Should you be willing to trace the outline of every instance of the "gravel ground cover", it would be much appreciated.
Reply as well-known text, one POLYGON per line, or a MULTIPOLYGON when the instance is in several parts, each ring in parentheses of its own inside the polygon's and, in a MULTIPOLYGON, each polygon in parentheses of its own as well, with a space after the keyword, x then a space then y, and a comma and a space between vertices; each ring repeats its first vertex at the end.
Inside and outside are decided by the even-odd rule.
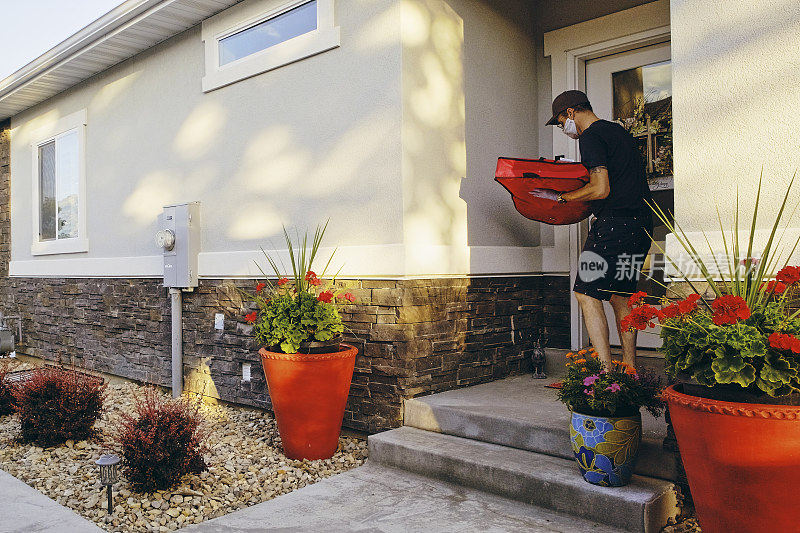
MULTIPOLYGON (((95 427, 101 432, 96 438, 78 442, 68 441, 65 446, 45 449, 19 442, 19 422, 15 414, 0 418, 0 468, 109 531, 120 532, 166 532, 221 516, 242 508, 262 502, 363 464, 367 457, 367 440, 358 438, 341 436, 339 449, 330 460, 297 461, 286 458, 281 452, 280 439, 273 415, 258 410, 226 405, 206 405, 201 408, 208 424, 210 452, 205 456, 209 471, 185 477, 180 486, 171 490, 139 495, 132 491, 123 476, 114 487, 115 507, 111 516, 107 515, 105 494, 99 482, 99 472, 94 462, 101 454, 114 450, 110 436, 120 412, 132 412, 135 394, 144 388, 133 383, 113 382, 108 386, 105 412, 95 427)), ((28 368, 27 363, 11 360, 12 371, 28 368)), ((0 365, 10 363, 0 359, 0 365)))

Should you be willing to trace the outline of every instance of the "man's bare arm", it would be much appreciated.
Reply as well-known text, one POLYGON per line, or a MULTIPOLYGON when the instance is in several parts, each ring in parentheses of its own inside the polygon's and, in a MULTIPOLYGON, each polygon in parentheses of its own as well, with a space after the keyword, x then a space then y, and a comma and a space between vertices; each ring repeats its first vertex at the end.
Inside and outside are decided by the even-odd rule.
POLYGON ((606 166, 598 166, 590 169, 590 181, 584 186, 578 189, 564 193, 560 196, 567 201, 585 201, 596 200, 605 198, 609 195, 610 191, 608 172, 606 166))

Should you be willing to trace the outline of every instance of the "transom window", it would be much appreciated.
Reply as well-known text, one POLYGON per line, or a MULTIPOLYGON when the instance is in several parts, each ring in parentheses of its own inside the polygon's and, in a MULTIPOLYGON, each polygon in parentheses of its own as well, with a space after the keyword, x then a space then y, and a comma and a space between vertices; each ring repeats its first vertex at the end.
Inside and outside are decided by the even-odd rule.
POLYGON ((219 39, 219 64, 224 65, 311 31, 317 29, 317 4, 316 0, 308 2, 227 37, 219 39))
POLYGON ((207 92, 325 52, 340 46, 340 28, 334 25, 334 0, 245 0, 202 22, 202 36, 205 52, 205 74, 202 81, 203 91, 207 92))

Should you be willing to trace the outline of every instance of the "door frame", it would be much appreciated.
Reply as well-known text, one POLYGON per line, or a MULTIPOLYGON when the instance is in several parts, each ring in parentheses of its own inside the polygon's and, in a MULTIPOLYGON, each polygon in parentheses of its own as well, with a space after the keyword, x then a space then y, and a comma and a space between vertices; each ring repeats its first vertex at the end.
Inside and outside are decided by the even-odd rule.
MULTIPOLYGON (((670 41, 671 36, 668 0, 657 1, 549 32, 544 34, 544 55, 551 58, 552 86, 552 97, 570 89, 586 90, 585 65, 587 61, 612 54, 670 41)), ((588 344, 589 337, 581 318, 580 307, 571 289, 577 274, 578 260, 582 243, 588 230, 588 220, 569 225, 570 309, 570 349, 577 350, 588 344)), ((561 155, 574 160, 578 160, 578 144, 553 127, 553 155, 561 155)))

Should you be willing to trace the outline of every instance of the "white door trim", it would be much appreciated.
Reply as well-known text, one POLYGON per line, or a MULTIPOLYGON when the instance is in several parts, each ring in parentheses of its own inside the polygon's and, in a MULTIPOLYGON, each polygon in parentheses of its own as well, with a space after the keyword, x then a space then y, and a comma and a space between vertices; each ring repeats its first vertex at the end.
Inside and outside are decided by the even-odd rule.
MULTIPOLYGON (((549 32, 544 34, 544 55, 551 57, 552 87, 552 97, 566 90, 575 89, 585 90, 585 61, 604 56, 670 40, 670 16, 668 0, 657 1, 549 32)), ((577 224, 569 225, 569 241, 570 291, 577 272, 579 250, 588 226, 587 220, 577 224)), ((582 323, 579 304, 571 291, 570 299, 571 350, 579 349, 588 343, 588 335, 582 323)), ((553 128, 553 155, 563 154, 570 159, 578 159, 578 144, 553 128)))

